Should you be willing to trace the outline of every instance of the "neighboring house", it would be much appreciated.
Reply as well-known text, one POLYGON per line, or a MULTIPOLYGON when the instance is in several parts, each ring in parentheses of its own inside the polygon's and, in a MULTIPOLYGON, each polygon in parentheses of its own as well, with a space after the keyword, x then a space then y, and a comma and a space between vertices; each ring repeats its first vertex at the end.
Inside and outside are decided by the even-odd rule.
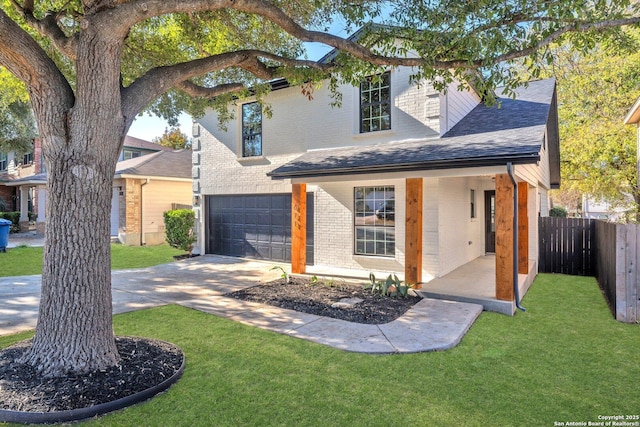
MULTIPOLYGON (((126 150, 139 150, 142 155, 132 154, 129 160, 118 162, 116 175, 114 179, 114 197, 112 201, 111 226, 111 234, 126 245, 157 244, 165 241, 162 213, 176 205, 191 207, 192 194, 191 187, 191 152, 182 150, 175 152, 169 148, 127 136, 121 156, 123 157, 126 150)), ((39 141, 36 139, 31 165, 8 166, 0 185, 0 197, 14 201, 9 210, 21 210, 21 228, 27 231, 32 225, 27 212, 36 213, 36 227, 39 232, 43 232, 45 223, 46 185, 47 177, 43 164, 39 141)), ((10 153, 9 158, 15 163, 10 153)))
POLYGON ((126 136, 123 145, 118 161, 128 160, 160 151, 171 151, 172 148, 163 146, 155 143, 136 138, 130 136, 126 136))
POLYGON ((111 217, 111 234, 125 245, 155 245, 165 242, 165 231, 163 213, 168 210, 179 208, 191 209, 192 199, 192 158, 190 149, 176 151, 162 151, 119 162, 117 166, 114 181, 111 217))
POLYGON ((638 174, 640 178, 640 97, 639 97, 629 111, 624 119, 624 123, 630 125, 635 125, 637 129, 637 162, 638 174))
POLYGON ((516 99, 500 95, 498 106, 486 107, 473 90, 458 91, 455 83, 442 95, 425 82, 419 86, 409 84, 410 69, 401 67, 384 73, 380 79, 367 79, 358 87, 342 86, 342 107, 332 109, 328 83, 315 91, 313 102, 300 95, 299 87, 290 87, 283 81, 273 82, 273 91, 265 98, 274 115, 267 120, 258 104, 247 100, 233 107, 236 119, 221 130, 216 113, 210 111, 194 125, 193 153, 194 173, 194 207, 198 221, 197 251, 208 253, 290 262, 294 273, 305 273, 307 266, 314 265, 313 271, 347 271, 366 277, 368 271, 396 272, 409 283, 423 283, 442 276, 487 253, 495 253, 495 299, 514 301, 514 240, 518 246, 517 269, 524 274, 536 276, 538 255, 537 217, 548 215, 548 191, 560 185, 559 150, 555 80, 537 81, 515 91, 516 99), (516 193, 519 225, 514 229, 514 201, 516 193))
POLYGON ((587 195, 583 195, 582 202, 582 208, 581 217, 588 219, 598 219, 612 221, 612 222, 625 221, 627 214, 627 210, 622 207, 614 207, 606 201, 599 201, 587 195))
POLYGON ((0 153, 0 197, 4 203, 6 211, 21 211, 20 221, 21 229, 28 230, 32 223, 29 213, 35 215, 35 227, 42 232, 44 228, 44 208, 39 208, 44 202, 45 196, 39 189, 39 179, 34 183, 31 178, 42 173, 44 169, 44 163, 41 150, 41 142, 37 137, 33 143, 33 151, 20 156, 16 152, 0 153), (19 181, 23 184, 14 184, 19 181))

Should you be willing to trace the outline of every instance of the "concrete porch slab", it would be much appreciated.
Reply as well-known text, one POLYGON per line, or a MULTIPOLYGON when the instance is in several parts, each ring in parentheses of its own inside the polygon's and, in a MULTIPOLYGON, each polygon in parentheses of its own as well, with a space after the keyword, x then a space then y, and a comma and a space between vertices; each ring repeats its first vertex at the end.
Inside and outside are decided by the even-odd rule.
MULTIPOLYGON (((418 292, 422 297, 478 304, 482 305, 485 310, 509 315, 513 315, 517 308, 514 301, 503 301, 495 298, 495 255, 486 255, 475 259, 445 275, 423 284, 422 288, 418 292)), ((537 266, 535 262, 529 262, 529 274, 518 274, 518 287, 520 299, 522 299, 530 287, 537 273, 537 266)))

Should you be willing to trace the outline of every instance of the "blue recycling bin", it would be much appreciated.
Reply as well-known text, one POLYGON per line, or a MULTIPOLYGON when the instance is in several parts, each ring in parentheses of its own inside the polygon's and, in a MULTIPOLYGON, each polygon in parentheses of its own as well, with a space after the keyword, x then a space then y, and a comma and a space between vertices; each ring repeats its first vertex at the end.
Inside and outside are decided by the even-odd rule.
POLYGON ((0 218, 0 251, 5 252, 8 245, 8 238, 10 230, 12 223, 11 221, 6 219, 0 218))

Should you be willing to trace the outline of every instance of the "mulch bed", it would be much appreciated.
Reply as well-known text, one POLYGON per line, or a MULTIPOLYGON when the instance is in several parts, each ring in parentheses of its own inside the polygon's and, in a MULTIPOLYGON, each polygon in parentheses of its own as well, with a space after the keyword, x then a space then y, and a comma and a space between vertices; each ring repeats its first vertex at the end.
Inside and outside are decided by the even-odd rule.
MULTIPOLYGON (((176 347, 165 342, 144 338, 116 337, 116 345, 121 356, 120 364, 104 372, 100 371, 78 376, 72 375, 59 378, 43 378, 30 366, 14 362, 30 347, 30 341, 23 341, 0 351, 0 410, 28 412, 49 412, 79 409, 110 402, 145 391, 163 382, 178 372, 183 362, 183 353, 176 347)), ((289 284, 282 279, 231 293, 226 295, 237 299, 258 302, 306 313, 366 324, 381 324, 390 322, 402 315, 422 298, 417 296, 399 297, 394 298, 374 294, 360 285, 342 282, 322 281, 316 283, 300 278, 293 278, 289 284), (345 299, 360 299, 360 301, 347 307, 338 308, 331 305, 345 299)))
POLYGON ((121 357, 121 362, 111 369, 77 376, 72 375, 58 378, 43 378, 30 365, 19 364, 15 362, 30 346, 30 340, 21 342, 0 351, 0 409, 12 411, 31 412, 47 412, 79 409, 110 402, 144 391, 161 383, 174 375, 182 365, 183 353, 179 348, 164 342, 145 338, 129 337, 116 337, 116 345, 121 357))
POLYGON ((383 324, 393 321, 402 315, 422 298, 418 296, 398 297, 390 297, 372 293, 361 284, 356 284, 323 280, 315 283, 303 278, 295 277, 288 283, 282 279, 226 294, 225 296, 247 301, 252 301, 311 314, 339 319, 351 322, 366 324, 383 324), (342 300, 356 298, 363 300, 352 306, 344 308, 332 307, 333 304, 342 300))

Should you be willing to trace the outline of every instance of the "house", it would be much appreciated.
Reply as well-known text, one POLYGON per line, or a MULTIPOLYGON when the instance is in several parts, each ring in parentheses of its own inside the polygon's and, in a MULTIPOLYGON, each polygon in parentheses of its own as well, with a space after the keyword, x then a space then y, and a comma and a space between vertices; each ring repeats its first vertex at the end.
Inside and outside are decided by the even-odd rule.
POLYGON ((637 129, 637 160, 638 173, 640 177, 640 97, 639 97, 629 111, 624 119, 624 123, 628 125, 635 125, 637 129))
MULTIPOLYGON (((190 208, 192 199, 191 182, 191 153, 187 150, 175 151, 169 148, 127 136, 120 156, 130 158, 117 163, 113 184, 113 194, 111 216, 111 235, 125 245, 159 244, 165 241, 164 231, 163 212, 177 206, 190 208)), ((4 198, 18 201, 12 208, 21 211, 20 225, 23 230, 28 230, 32 226, 28 216, 29 212, 35 212, 37 232, 44 232, 45 220, 46 190, 47 175, 43 164, 39 143, 36 139, 32 163, 26 167, 21 165, 9 169, 0 185, 0 195, 7 194, 4 198)))
POLYGON ((172 148, 137 138, 126 135, 122 149, 119 156, 118 161, 128 160, 134 158, 135 158, 160 151, 171 151, 172 148))
POLYGON ((515 307, 521 273, 529 285, 537 271, 537 217, 549 215, 548 191, 560 185, 559 148, 555 80, 536 81, 515 90, 515 100, 498 92, 499 105, 486 106, 472 89, 459 91, 453 83, 443 95, 424 82, 420 86, 409 84, 410 69, 400 67, 363 81, 359 87, 341 86, 342 107, 332 108, 327 84, 316 90, 312 102, 300 95, 300 89, 279 81, 266 99, 272 110, 272 118, 263 117, 260 105, 250 100, 231 106, 236 118, 222 130, 215 112, 209 112, 194 125, 193 153, 194 173, 194 201, 198 227, 197 250, 201 252, 291 262, 292 273, 336 273, 367 278, 369 271, 395 273, 409 283, 426 284, 490 254, 493 276, 489 299, 508 302, 512 314, 515 307))
POLYGON ((192 199, 192 167, 190 150, 179 150, 175 151, 160 151, 118 162, 113 183, 113 194, 111 214, 111 235, 125 245, 135 246, 144 245, 156 245, 165 242, 165 233, 163 213, 169 209, 184 208, 191 209, 192 199))
POLYGON ((22 229, 27 230, 35 216, 35 227, 40 231, 44 231, 44 206, 40 207, 45 197, 42 192, 38 190, 40 182, 38 178, 45 168, 41 148, 41 142, 37 137, 33 142, 33 151, 20 156, 16 152, 0 153, 0 196, 5 211, 9 212, 16 211, 21 211, 20 224, 22 229), (12 185, 16 182, 20 182, 23 184, 12 185), (35 181, 32 180, 35 175, 35 181), (32 216, 30 219, 29 212, 32 216))
POLYGON ((623 206, 612 206, 609 202, 598 200, 586 194, 582 196, 582 208, 581 217, 588 219, 598 219, 615 222, 624 222, 629 211, 623 206))

